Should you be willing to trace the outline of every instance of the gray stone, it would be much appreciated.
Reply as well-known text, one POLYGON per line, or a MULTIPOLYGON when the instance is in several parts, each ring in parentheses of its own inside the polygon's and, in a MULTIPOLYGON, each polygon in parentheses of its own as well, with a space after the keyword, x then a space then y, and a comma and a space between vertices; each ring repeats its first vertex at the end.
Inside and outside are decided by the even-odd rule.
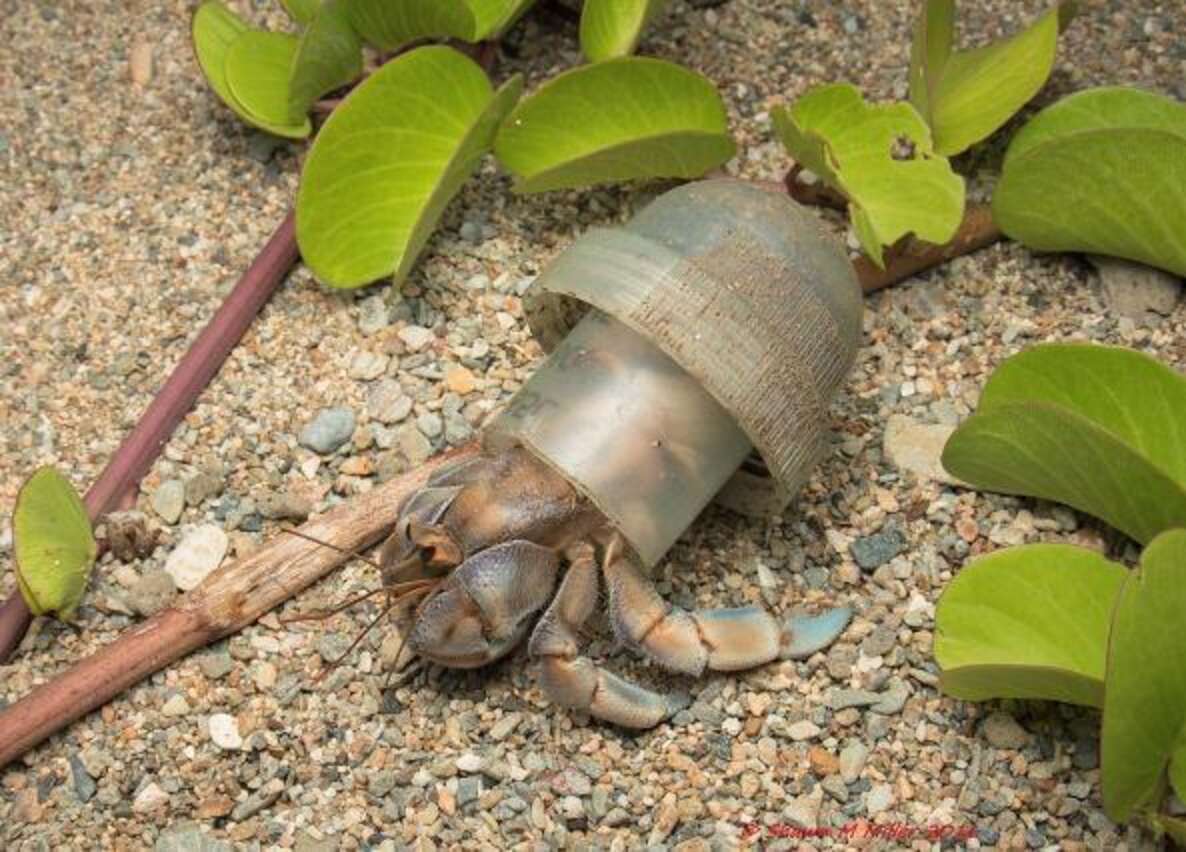
POLYGON ((842 749, 839 756, 839 766, 841 776, 846 783, 853 783, 858 779, 865 764, 868 754, 868 748, 860 741, 853 741, 842 749))
POLYGON ((791 824, 804 828, 813 828, 817 827, 822 802, 823 792, 821 788, 817 787, 809 794, 797 797, 784 807, 782 814, 791 824))
POLYGON ((185 481, 184 488, 186 505, 193 507, 198 506, 208 499, 221 493, 224 486, 223 480, 209 472, 202 471, 195 474, 185 481))
POLYGON ((877 703, 882 698, 879 694, 873 691, 857 689, 835 689, 830 691, 827 701, 829 706, 834 710, 840 710, 852 707, 866 707, 877 703))
POLYGON ((299 438, 300 444, 320 454, 330 454, 347 442, 352 436, 355 426, 355 415, 350 409, 342 407, 321 409, 301 431, 299 438))
POLYGON ((303 521, 308 517, 312 509, 312 504, 309 498, 288 490, 277 493, 266 493, 257 497, 255 502, 260 515, 265 518, 275 520, 288 520, 303 521))
POLYGON ((396 379, 383 379, 376 383, 368 396, 366 406, 368 415, 373 419, 385 424, 391 424, 403 421, 411 412, 413 405, 413 400, 405 394, 401 385, 396 379))
POLYGON ((171 479, 161 483, 152 496, 151 504, 154 511, 163 521, 169 524, 175 524, 179 520, 185 505, 185 488, 183 483, 176 479, 171 479))
POLYGON ((94 796, 97 790, 97 785, 86 769, 81 759, 76 754, 71 753, 68 758, 75 795, 79 802, 86 803, 94 796))
POLYGON ((434 412, 427 412, 416 418, 417 428, 427 437, 431 439, 440 436, 443 430, 443 421, 440 415, 434 412))
POLYGON ((155 852, 232 852, 231 844, 211 837, 204 833, 196 823, 180 823, 165 830, 160 834, 154 847, 155 852))
POLYGON ((1147 322, 1171 315, 1180 297, 1182 286, 1181 280, 1165 271, 1124 259, 1093 255, 1088 255, 1089 260, 1099 272, 1101 295, 1111 312, 1141 322, 1147 322))
POLYGON ((402 425, 399 429, 397 436, 399 447, 410 464, 419 465, 428 459, 432 452, 432 445, 415 424, 410 422, 402 425))
POLYGON ((141 616, 150 616, 168 607, 176 594, 177 588, 173 577, 164 570, 150 569, 140 577, 126 595, 127 603, 141 616))
POLYGON ((494 723, 489 732, 489 736, 492 740, 499 741, 508 737, 522 722, 522 713, 514 712, 504 716, 494 723))
POLYGON ((866 794, 865 803, 866 813, 870 816, 874 816, 890 808, 894 803, 894 796, 892 788, 889 784, 880 784, 875 786, 866 794))
POLYGON ((1021 749, 1028 743, 1030 736, 1017 722, 1013 717, 1006 713, 997 710, 984 719, 981 728, 983 734, 990 744, 997 748, 1006 749, 1021 749))
POLYGON ((870 572, 889 561, 902 552, 906 543, 905 537, 896 526, 888 525, 880 531, 872 535, 856 539, 850 544, 850 552, 860 568, 866 572, 870 572))
POLYGON ((911 473, 923 480, 931 480, 946 484, 967 485, 949 473, 941 465, 942 450, 954 429, 954 425, 924 424, 902 415, 893 415, 887 421, 883 441, 883 448, 889 462, 902 471, 911 473))
POLYGON ((357 352, 352 358, 348 370, 348 374, 350 378, 361 381, 372 381, 383 375, 387 369, 389 358, 385 355, 364 350, 357 352))
POLYGON ((482 791, 482 781, 480 776, 474 775, 470 775, 459 778, 457 782, 456 799, 458 806, 463 807, 467 804, 478 799, 482 791))
POLYGON ((418 352, 426 347, 433 342, 435 336, 430 329, 414 325, 409 325, 400 330, 398 335, 410 352, 418 352))
POLYGON ((909 688, 903 683, 898 682, 880 695, 880 700, 869 708, 874 712, 885 715, 895 715, 901 712, 910 694, 909 688))
POLYGON ((211 650, 202 655, 199 660, 199 667, 206 678, 213 680, 224 677, 232 670, 234 663, 226 647, 216 650, 211 650))
POLYGON ((881 656, 889 653, 897 643, 897 638, 895 630, 887 624, 879 624, 862 642, 861 648, 866 657, 881 656))
POLYGON ((359 313, 358 326, 361 333, 365 336, 371 336, 391 324, 391 313, 383 295, 373 295, 359 302, 359 313))

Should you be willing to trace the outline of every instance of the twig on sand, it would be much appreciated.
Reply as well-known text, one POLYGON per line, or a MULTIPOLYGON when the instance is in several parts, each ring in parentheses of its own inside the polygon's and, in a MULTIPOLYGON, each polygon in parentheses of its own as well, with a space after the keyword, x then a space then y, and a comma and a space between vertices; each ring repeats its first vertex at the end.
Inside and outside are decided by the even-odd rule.
POLYGON ((124 635, 0 712, 0 768, 14 760, 72 722, 103 705, 144 678, 205 645, 240 630, 352 557, 348 554, 376 543, 391 527, 399 507, 410 494, 424 486, 432 472, 442 464, 476 452, 476 446, 471 445, 435 459, 413 471, 392 480, 303 524, 299 533, 332 545, 327 547, 302 537, 281 534, 255 553, 220 567, 176 604, 128 630, 124 635))
MULTIPOLYGON (((191 408, 298 258, 294 224, 294 212, 290 211, 175 368, 166 382, 84 497, 83 502, 92 524, 117 507, 135 490, 180 421, 191 408)), ((19 592, 15 592, 0 608, 0 663, 5 662, 20 643, 31 620, 31 614, 19 592)))

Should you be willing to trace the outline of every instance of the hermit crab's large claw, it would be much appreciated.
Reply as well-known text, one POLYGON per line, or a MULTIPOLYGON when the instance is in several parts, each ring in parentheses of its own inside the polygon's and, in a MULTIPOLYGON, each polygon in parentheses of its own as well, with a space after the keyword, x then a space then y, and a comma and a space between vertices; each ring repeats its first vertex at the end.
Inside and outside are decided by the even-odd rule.
POLYGON ((524 638, 534 616, 551 599, 559 560, 555 551, 526 541, 516 540, 493 546, 473 555, 447 576, 421 607, 408 638, 409 648, 421 657, 451 668, 474 668, 493 662, 510 651, 524 638))

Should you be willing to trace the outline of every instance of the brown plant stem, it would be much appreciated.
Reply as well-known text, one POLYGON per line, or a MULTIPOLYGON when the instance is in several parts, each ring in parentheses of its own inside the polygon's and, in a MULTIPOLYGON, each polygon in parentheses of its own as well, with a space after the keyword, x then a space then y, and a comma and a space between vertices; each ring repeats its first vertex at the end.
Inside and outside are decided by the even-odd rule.
POLYGON ((848 205, 848 200, 839 192, 832 188, 822 181, 817 180, 813 183, 804 183, 797 178, 804 169, 800 164, 795 164, 788 172, 784 180, 786 190, 794 200, 809 206, 819 206, 846 212, 848 205))
POLYGON ((908 237, 886 251, 884 258, 886 268, 880 269, 868 258, 863 255, 852 261, 864 293, 870 293, 898 283, 920 272, 973 252, 999 241, 1004 236, 994 221, 988 205, 980 204, 967 207, 961 226, 953 239, 942 245, 926 243, 908 237))
POLYGON ((64 727, 102 705, 146 677, 195 650, 239 630, 351 558, 349 554, 375 544, 388 530, 402 501, 426 483, 434 468, 477 451, 472 445, 441 456, 411 472, 390 481, 303 524, 300 533, 330 544, 330 548, 297 536, 279 535, 257 552, 219 568, 173 606, 125 632, 122 636, 0 712, 0 768, 16 759, 64 727))
MULTIPOLYGON (((863 255, 853 261, 858 278, 865 293, 871 293, 900 282, 920 272, 990 245, 1004 237, 992 217, 990 207, 984 203, 966 207, 962 222, 954 237, 943 245, 931 244, 908 237, 886 250, 884 257, 885 269, 878 268, 868 257, 863 255)), ((821 181, 811 184, 804 183, 797 179, 803 168, 797 163, 788 172, 784 181, 786 190, 794 200, 806 205, 846 211, 849 203, 842 194, 821 181)))
MULTIPOLYGON (((84 497, 83 501, 92 524, 133 494, 140 479, 147 471, 180 421, 191 408, 249 326, 298 258, 294 226, 294 214, 291 210, 175 368, 164 385, 84 497)), ((21 641, 32 618, 23 598, 17 590, 0 609, 0 665, 6 661, 21 641)))

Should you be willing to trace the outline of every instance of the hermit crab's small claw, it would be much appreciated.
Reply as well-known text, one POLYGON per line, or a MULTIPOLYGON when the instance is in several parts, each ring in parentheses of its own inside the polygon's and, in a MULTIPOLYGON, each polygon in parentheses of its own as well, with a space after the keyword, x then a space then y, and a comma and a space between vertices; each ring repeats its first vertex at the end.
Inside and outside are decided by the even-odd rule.
POLYGON ((785 623, 780 654, 781 659, 804 659, 829 646, 846 628, 852 616, 852 610, 848 607, 837 607, 816 616, 793 616, 785 623))
POLYGON ((473 668, 488 664, 508 653, 523 639, 534 615, 547 604, 555 584, 558 558, 554 551, 525 541, 511 541, 484 550, 469 558, 443 580, 440 587, 421 607, 408 638, 409 646, 418 656, 451 668, 473 668))

